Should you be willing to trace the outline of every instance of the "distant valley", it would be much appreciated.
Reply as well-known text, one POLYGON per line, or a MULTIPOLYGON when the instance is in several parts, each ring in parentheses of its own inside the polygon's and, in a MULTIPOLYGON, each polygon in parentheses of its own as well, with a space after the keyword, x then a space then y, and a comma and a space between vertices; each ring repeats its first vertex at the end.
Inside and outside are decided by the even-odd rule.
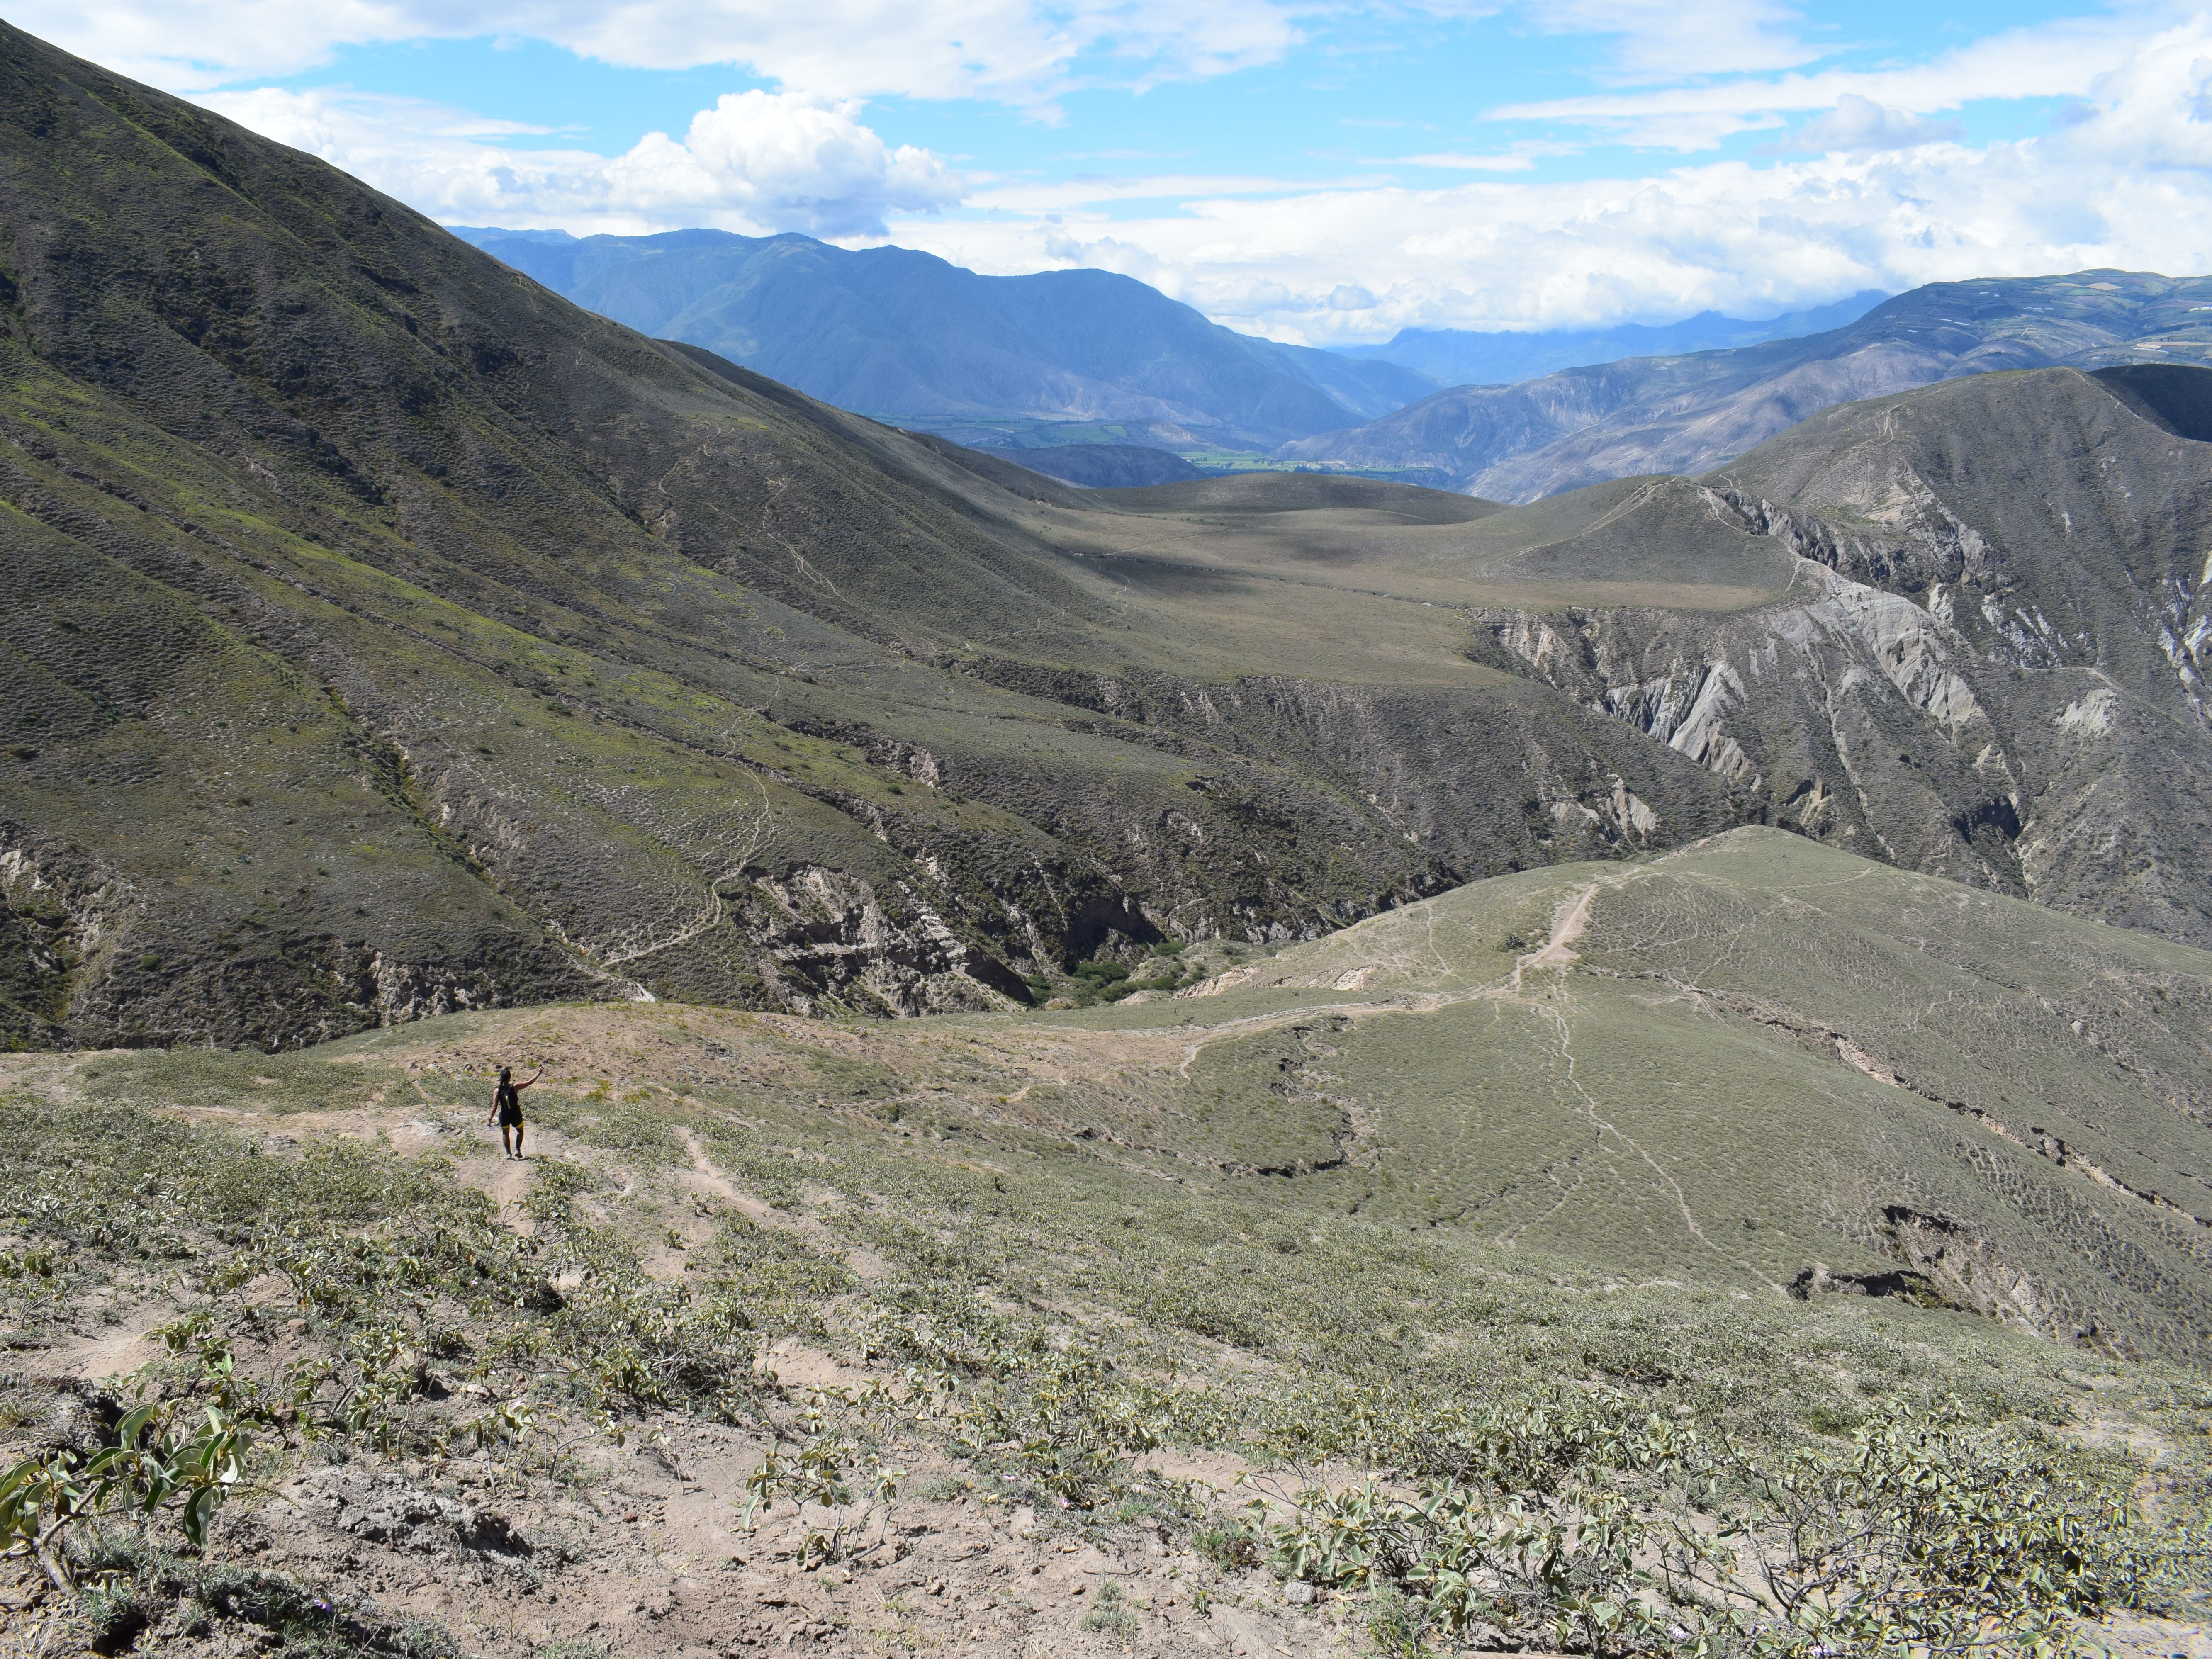
POLYGON ((479 229, 459 234, 586 307, 649 333, 696 344, 841 407, 976 447, 1036 452, 1030 464, 1066 482, 1103 487, 1167 480, 1174 470, 1130 453, 1117 462, 1079 453, 1084 447, 1170 452, 1206 471, 1300 465, 1522 502, 1617 477, 1715 466, 1827 407, 1968 374, 2017 368, 2212 361, 2212 281, 2101 271, 1933 286, 1888 299, 1873 293, 1759 324, 1707 313, 1675 325, 1526 333, 1405 331, 1388 343, 1327 353, 1237 336, 1133 280, 1093 270, 985 278, 909 249, 843 250, 799 235, 753 239, 705 230, 629 238, 479 229))
POLYGON ((1285 443, 1282 458, 1334 467, 1390 470, 1476 495, 1522 502, 1609 479, 1658 472, 1693 473, 1723 463, 1826 408, 1969 374, 2062 365, 2087 368, 2136 362, 2212 364, 2212 279, 2090 270, 2069 276, 1929 285, 1885 301, 1848 325, 1811 336, 1729 349, 1627 360, 1562 370, 1510 386, 1464 386, 1440 392, 1357 428, 1285 443))
MULTIPOLYGON (((4 994, 11 1042, 297 1043, 459 1007, 642 994, 821 1013, 1021 1006, 1081 991, 1074 969, 1175 940, 1305 939, 1484 875, 1675 845, 1743 823, 1781 823, 1844 849, 2188 941, 2212 939, 2204 687, 2212 447, 2198 441, 2197 370, 1982 374, 1827 411, 1705 477, 1609 483, 1520 507, 1362 479, 1285 473, 1090 489, 837 411, 695 347, 659 344, 581 310, 330 168, 11 36, 9 220, 3 495, 13 605, 5 617, 4 994), (86 179, 62 158, 89 142, 119 146, 157 188, 86 179)), ((2034 349, 2100 350, 2070 313, 2014 327, 2034 349)), ((2123 333, 2142 312, 2117 284, 2079 302, 2123 333)))

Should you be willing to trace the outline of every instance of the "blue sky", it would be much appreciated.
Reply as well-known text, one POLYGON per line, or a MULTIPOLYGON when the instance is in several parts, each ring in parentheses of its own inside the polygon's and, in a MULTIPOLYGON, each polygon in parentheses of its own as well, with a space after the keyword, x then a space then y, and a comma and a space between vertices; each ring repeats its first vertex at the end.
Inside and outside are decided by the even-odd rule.
POLYGON ((878 0, 338 0, 320 6, 270 0, 36 0, 10 21, 340 164, 445 222, 635 232, 696 224, 925 246, 987 271, 1100 264, 1148 280, 1234 326, 1320 344, 1382 338, 1402 326, 1536 327, 1669 319, 1711 307, 1754 316, 1918 281, 2105 265, 2203 270, 2212 160, 2212 19, 2172 4, 1791 3, 1790 0, 1593 0, 1358 7, 1261 0, 963 0, 929 8, 878 0))
MULTIPOLYGON (((976 170, 1063 179, 1097 172, 1138 177, 1170 165, 1202 172, 1319 179, 1449 177, 1455 170, 1419 164, 1423 155, 1505 150, 1515 138, 1546 138, 1565 148, 1537 161, 1539 177, 1591 177, 1648 164, 1664 152, 1599 141, 1553 122, 1488 119, 1489 110, 1636 84, 1612 68, 1618 40, 1594 32, 1548 33, 1513 14, 1465 17, 1347 17, 1316 27, 1278 59, 1231 74, 1129 85, 1128 67, 1103 52, 1073 63, 1071 77, 1091 83, 1052 98, 1042 112, 987 98, 876 97, 868 102, 867 124, 890 143, 921 145, 976 170)), ((287 76, 237 77, 227 87, 276 86, 303 92, 330 86, 435 102, 548 131, 515 136, 518 148, 583 146, 605 155, 628 150, 649 131, 680 132, 723 92, 777 89, 777 82, 738 64, 668 70, 617 66, 524 36, 509 34, 337 47, 313 67, 287 76)), ((1976 39, 2084 12, 2081 6, 1974 3, 1941 8, 1890 3, 1805 9, 1802 37, 1821 53, 1816 65, 1869 70, 1927 59, 1976 39)), ((2045 129, 2058 99, 1980 97, 1962 106, 1969 143, 2026 137, 2045 129)), ((1757 158, 1759 134, 1723 143, 1717 153, 1757 158)))

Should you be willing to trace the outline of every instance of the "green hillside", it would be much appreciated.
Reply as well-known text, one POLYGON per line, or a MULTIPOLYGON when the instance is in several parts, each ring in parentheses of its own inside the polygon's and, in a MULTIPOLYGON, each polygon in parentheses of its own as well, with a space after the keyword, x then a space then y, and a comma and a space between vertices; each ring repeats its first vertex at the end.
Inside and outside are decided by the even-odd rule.
POLYGON ((584 994, 894 1012, 1018 1000, 1091 953, 1176 935, 1312 933, 1387 902, 1545 856, 1524 799, 1609 793, 1616 775, 1688 830, 1729 821, 1724 788, 1587 712, 1466 661, 1464 621, 1377 596, 1216 635, 1213 617, 1132 611, 1119 574, 1042 539, 1025 501, 914 441, 590 316, 325 166, 9 33, 4 39, 4 407, 5 704, 14 711, 0 777, 8 904, 0 945, 9 1041, 300 1042, 426 1012, 584 994), (1089 669, 1175 661, 1178 697, 1266 675, 1207 734, 1170 730, 1097 707, 1089 669), (1369 783, 1377 727, 1440 828, 1425 839, 1369 783), (1341 703, 1350 680, 1363 718, 1316 726, 1300 709, 1341 703), (1437 729, 1479 734, 1470 753, 1421 753, 1437 729))
POLYGON ((1159 941, 1300 939, 1484 876, 1678 844, 1740 823, 1783 823, 1832 843, 2185 939, 2207 938, 2199 748, 2203 445, 2181 399, 2059 370, 1972 379, 1822 416, 1713 478, 1624 480, 1515 508, 1394 484, 1292 474, 1092 492, 826 408, 699 349, 654 343, 583 312, 324 165, 11 33, 4 36, 0 499, 9 605, 0 617, 0 1039, 14 1044, 223 1042, 280 1048, 430 1013, 586 996, 884 1014, 1023 1005, 1081 991, 1084 963, 1136 963, 1159 941))
POLYGON ((143 1364, 179 1404, 243 1413, 260 1487, 233 1494, 204 1558, 180 1547, 165 1514, 136 1553, 71 1557, 110 1576, 67 1628, 195 1655, 262 1631, 362 1652, 666 1654, 805 1643, 825 1652, 1200 1652, 1244 1644, 1300 1656, 1541 1650, 1617 1654, 1886 1652, 1852 1618, 1785 1625, 1777 1599, 1848 1564, 1916 1559, 1846 1605, 1990 1656, 2068 1642, 2142 1655, 2187 1650, 2204 1575, 2191 1540, 2206 1495, 2208 955, 1750 828, 1666 854, 1494 878, 1274 954, 1205 946, 1198 988, 1079 1011, 860 1022, 639 1004, 463 1013, 276 1056, 187 1049, 0 1059, 0 1198, 12 1235, 0 1306, 39 1370, 0 1382, 13 1424, 64 1421, 69 1390, 143 1364), (524 1164, 501 1159, 482 1115, 493 1066, 536 1066, 524 1164), (1436 1576, 1446 1565, 1483 1588, 1472 1606, 1436 1576))

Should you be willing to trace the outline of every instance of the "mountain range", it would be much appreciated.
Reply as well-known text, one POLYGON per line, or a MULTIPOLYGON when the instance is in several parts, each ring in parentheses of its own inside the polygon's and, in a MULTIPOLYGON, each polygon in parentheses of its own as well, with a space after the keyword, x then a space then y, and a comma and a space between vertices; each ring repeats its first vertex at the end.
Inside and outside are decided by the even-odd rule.
POLYGON ((1522 333, 1406 330, 1387 344, 1329 353, 1239 337, 1134 280, 1094 270, 987 278, 911 249, 842 250, 798 234, 755 239, 703 229, 628 238, 465 228, 457 233, 581 305, 647 332, 701 346, 842 407, 979 447, 1034 452, 1028 464, 1070 482, 1103 487, 1166 480, 1174 470, 1134 452, 1150 448, 1227 467, 1286 463, 1367 474, 1505 501, 1526 501, 1615 477, 1712 467, 1828 406, 1993 369, 2212 359, 2212 281, 2113 271, 1933 285, 1886 300, 1874 293, 1758 323, 1707 313, 1670 325, 1522 333))
MULTIPOLYGON (((0 501, 10 605, 1 618, 0 980, 15 1042, 296 1044, 433 1012, 558 999, 663 997, 806 1012, 1012 1007, 1079 991, 1075 969, 1176 940, 1308 939, 1468 881, 1577 858, 1634 855, 1762 822, 1901 866, 2187 942, 2211 939, 2203 549, 2212 543, 2202 372, 2183 367, 1978 374, 1826 411, 1704 477, 1618 480, 1517 506, 1342 476, 1271 473, 1092 490, 833 409, 694 346, 655 342, 581 308, 324 164, 10 33, 1 97, 0 501)), ((2099 307, 2130 326, 2142 309, 2118 282, 2017 333, 2084 353, 2099 307)))
POLYGON ((849 252, 795 233, 759 239, 701 228, 630 238, 464 228, 456 233, 580 305, 647 334, 690 343, 833 404, 902 425, 1017 443, 1071 424, 1112 425, 1158 447, 1257 450, 1381 415, 1432 392, 1437 383, 1412 369, 1240 336, 1133 278, 1091 269, 985 277, 927 253, 892 246, 849 252))
MULTIPOLYGON (((1944 1595, 1952 1650, 2043 1627, 2146 1656, 2183 1650, 2212 1472, 2212 370, 2141 356, 2189 288, 2118 277, 2006 301, 1913 361, 1975 370, 1821 408, 1698 472, 1608 478, 1511 502, 1323 469, 1195 476, 1156 448, 1091 444, 1087 484, 832 406, 692 343, 653 338, 584 307, 333 167, 0 25, 0 1310, 22 1363, 0 1377, 0 1445, 25 1506, 99 1464, 137 1482, 252 1436, 216 1522, 191 1537, 156 1491, 126 1535, 64 1514, 17 1571, 105 1651, 695 1655, 779 1650, 1340 1654, 1369 1633, 1397 1650, 1734 1653, 1774 1584, 1841 1581, 1877 1646, 1944 1595), (526 1151, 484 1121, 503 1066, 530 1066, 526 1151), (129 1413, 117 1374, 161 1383, 129 1413)), ((1878 307, 1905 334, 1929 290, 1878 307)))
POLYGON ((1747 346, 1832 331, 1850 325, 1888 296, 1881 290, 1865 290, 1831 304, 1753 321, 1708 311, 1665 325, 1620 325, 1605 328, 1507 331, 1404 329, 1383 344, 1338 348, 1342 356, 1393 362, 1426 374, 1443 386, 1513 384, 1565 368, 1747 346))
POLYGON ((1653 472, 1693 472, 1718 465, 1826 408, 1969 374, 2062 365, 2088 368, 2127 362, 2212 362, 2212 280, 2096 270, 2061 276, 1932 284, 1887 300, 1843 328, 1742 348, 1606 362, 1561 370, 1510 386, 1469 386, 1443 391, 1358 428, 1285 443, 1278 453, 1301 463, 1396 471, 1437 486, 1498 499, 1525 501, 1605 480, 1653 472))

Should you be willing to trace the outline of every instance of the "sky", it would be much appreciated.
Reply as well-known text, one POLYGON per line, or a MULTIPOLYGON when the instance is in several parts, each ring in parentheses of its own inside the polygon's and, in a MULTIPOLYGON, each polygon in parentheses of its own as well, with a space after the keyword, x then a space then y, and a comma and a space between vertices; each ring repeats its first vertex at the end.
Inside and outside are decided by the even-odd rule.
POLYGON ((993 275, 1090 264, 1131 274, 1241 331, 1318 346, 1382 342, 1403 328, 1545 329, 1670 321, 1707 309, 1753 319, 1926 282, 2115 267, 2178 275, 2212 272, 2212 10, 2146 0, 2092 6, 2039 0, 1417 0, 1366 6, 1307 0, 18 0, 4 15, 19 27, 326 159, 445 223, 632 234, 697 226, 922 248, 993 275))

